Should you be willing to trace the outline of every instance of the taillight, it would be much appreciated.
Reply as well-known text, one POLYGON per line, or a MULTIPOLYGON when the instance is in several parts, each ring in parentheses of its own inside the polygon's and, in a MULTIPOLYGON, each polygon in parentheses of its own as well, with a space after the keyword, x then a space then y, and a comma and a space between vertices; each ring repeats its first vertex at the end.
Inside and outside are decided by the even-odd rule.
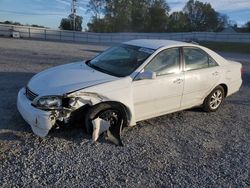
POLYGON ((240 70, 241 72, 241 77, 243 74, 243 68, 242 66, 240 70))

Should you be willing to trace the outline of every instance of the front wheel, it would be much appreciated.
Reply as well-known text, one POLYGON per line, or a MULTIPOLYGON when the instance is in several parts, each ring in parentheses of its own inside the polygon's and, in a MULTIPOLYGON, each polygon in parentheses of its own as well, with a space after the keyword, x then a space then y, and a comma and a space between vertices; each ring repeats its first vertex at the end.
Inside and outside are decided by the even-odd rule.
POLYGON ((124 112, 119 105, 109 104, 101 104, 99 105, 94 107, 89 110, 85 117, 85 125, 86 129, 89 134, 93 134, 93 126, 92 122, 96 119, 101 119, 109 123, 110 126, 107 132, 108 140, 109 140, 117 145, 121 146, 123 145, 121 141, 120 134, 125 124, 125 118, 126 116, 124 112))
POLYGON ((203 106, 204 111, 209 112, 215 112, 221 105, 224 99, 225 95, 225 94, 224 90, 222 86, 217 86, 206 98, 204 101, 203 106))

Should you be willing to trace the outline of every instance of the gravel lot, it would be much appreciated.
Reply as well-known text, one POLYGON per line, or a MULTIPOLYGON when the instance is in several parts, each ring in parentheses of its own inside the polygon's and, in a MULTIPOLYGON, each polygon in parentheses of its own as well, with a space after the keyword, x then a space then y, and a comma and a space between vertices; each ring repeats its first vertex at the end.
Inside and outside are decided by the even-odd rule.
MULTIPOLYGON (((89 142, 90 137, 84 134, 82 130, 78 128, 65 129, 51 132, 44 140, 33 135, 28 124, 27 125, 16 110, 16 98, 18 90, 25 85, 34 73, 53 66, 92 57, 98 52, 103 50, 107 47, 92 45, 50 42, 42 41, 19 40, 0 38, 0 96, 1 100, 0 107, 0 187, 129 187, 168 187, 172 186, 183 187, 250 187, 250 72, 250 56, 244 56, 244 82, 240 92, 226 99, 222 107, 215 113, 206 113, 198 109, 188 110, 140 122, 136 127, 124 130, 122 137, 125 147, 117 147, 103 140, 94 146, 89 142)), ((243 56, 238 54, 223 54, 234 59, 239 59, 243 56)))

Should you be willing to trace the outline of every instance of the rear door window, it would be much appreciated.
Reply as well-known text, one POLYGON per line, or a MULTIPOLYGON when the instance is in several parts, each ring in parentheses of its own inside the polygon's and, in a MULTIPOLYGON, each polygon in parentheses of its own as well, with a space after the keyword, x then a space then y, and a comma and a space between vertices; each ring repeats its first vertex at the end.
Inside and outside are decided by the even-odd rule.
POLYGON ((203 50, 196 48, 185 47, 183 52, 184 52, 185 70, 188 71, 193 70, 200 69, 217 66, 218 64, 206 53, 203 50))

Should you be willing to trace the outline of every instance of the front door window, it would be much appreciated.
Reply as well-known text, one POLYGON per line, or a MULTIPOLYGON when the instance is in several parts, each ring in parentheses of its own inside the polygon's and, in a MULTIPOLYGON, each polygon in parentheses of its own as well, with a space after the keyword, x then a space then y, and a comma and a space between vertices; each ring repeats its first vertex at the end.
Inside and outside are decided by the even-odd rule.
POLYGON ((179 65, 180 60, 180 56, 179 49, 177 48, 171 48, 173 49, 168 49, 163 51, 156 55, 153 59, 144 69, 144 71, 149 71, 156 72, 157 76, 160 76, 169 74, 178 73, 180 70, 180 63, 179 65))

